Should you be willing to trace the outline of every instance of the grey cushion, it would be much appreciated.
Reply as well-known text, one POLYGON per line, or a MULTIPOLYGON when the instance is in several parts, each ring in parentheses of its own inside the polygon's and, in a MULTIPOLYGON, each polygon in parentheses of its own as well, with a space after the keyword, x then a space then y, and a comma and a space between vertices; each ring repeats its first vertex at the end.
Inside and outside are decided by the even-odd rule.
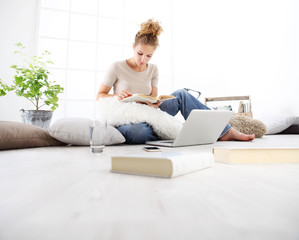
MULTIPOLYGON (((51 136, 57 139, 62 142, 69 144, 76 145, 86 146, 90 144, 89 119, 81 118, 66 118, 55 121, 48 130, 51 136)), ((111 126, 108 126, 107 129, 105 141, 105 145, 110 145, 117 144, 125 142, 125 139, 121 133, 115 128, 111 126)), ((95 134, 100 134, 104 130, 99 128, 97 133, 96 131, 95 134)), ((104 125, 101 126, 104 128, 104 125)))
POLYGON ((283 134, 299 134, 299 118, 295 123, 283 131, 279 133, 283 134))
POLYGON ((266 125, 268 130, 266 134, 276 134, 281 132, 288 128, 296 122, 299 118, 298 116, 294 116, 282 114, 270 114, 266 115, 259 117, 259 121, 260 120, 266 125))

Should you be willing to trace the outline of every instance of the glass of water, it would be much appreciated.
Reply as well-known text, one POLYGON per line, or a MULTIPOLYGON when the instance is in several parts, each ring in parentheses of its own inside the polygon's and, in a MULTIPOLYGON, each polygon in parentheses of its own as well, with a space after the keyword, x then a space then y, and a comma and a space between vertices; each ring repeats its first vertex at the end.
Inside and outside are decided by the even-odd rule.
POLYGON ((96 154, 97 153, 102 153, 104 149, 105 145, 106 136, 107 128, 107 124, 105 121, 104 123, 96 120, 90 120, 89 124, 90 140, 90 146, 92 153, 96 154))

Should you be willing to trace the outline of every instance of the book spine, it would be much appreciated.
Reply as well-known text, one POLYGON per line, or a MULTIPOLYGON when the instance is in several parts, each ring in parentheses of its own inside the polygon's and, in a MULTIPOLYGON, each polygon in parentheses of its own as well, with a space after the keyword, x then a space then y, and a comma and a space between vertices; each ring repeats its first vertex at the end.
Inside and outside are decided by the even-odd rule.
POLYGON ((178 176, 181 175, 199 170, 213 166, 214 162, 215 162, 213 153, 207 152, 203 152, 205 153, 199 153, 192 155, 186 155, 181 157, 173 158, 172 160, 172 164, 173 168, 172 177, 178 176))
POLYGON ((242 106, 243 102, 241 101, 240 100, 239 105, 238 113, 241 113, 242 111, 242 106))

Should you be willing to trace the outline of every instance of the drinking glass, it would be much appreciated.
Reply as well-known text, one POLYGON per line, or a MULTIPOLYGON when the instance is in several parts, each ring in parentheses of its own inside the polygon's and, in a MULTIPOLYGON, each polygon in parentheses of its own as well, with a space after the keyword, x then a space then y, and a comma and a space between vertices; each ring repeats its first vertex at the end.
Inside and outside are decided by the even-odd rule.
POLYGON ((95 154, 98 153, 102 153, 104 149, 105 145, 106 136, 107 128, 107 124, 105 121, 104 123, 96 120, 90 120, 89 124, 90 140, 90 144, 91 152, 95 154))

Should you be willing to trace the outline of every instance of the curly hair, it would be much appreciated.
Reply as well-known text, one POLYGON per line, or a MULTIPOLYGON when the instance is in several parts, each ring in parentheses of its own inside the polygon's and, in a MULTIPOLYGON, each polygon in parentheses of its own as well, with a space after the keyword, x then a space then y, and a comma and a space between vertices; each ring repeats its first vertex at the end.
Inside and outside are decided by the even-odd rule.
POLYGON ((159 22, 152 19, 147 20, 149 21, 144 22, 140 25, 140 29, 137 33, 135 37, 135 44, 143 44, 153 46, 156 48, 159 46, 159 42, 158 37, 161 33, 163 30, 163 29, 159 22))

